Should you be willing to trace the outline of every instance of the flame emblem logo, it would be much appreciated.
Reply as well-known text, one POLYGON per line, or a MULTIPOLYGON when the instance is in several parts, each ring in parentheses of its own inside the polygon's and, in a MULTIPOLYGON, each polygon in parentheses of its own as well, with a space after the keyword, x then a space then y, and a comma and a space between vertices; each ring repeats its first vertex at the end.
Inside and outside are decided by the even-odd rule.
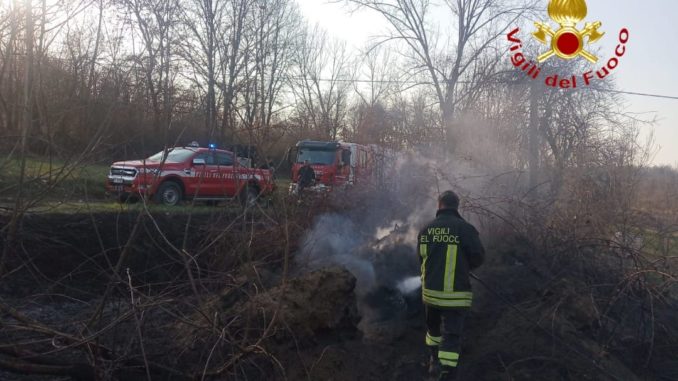
POLYGON ((586 23, 583 30, 577 29, 577 24, 585 19, 588 11, 585 0, 551 0, 548 5, 548 15, 552 20, 560 25, 560 29, 554 30, 546 23, 540 22, 535 22, 537 31, 532 34, 538 41, 545 45, 550 45, 551 49, 536 58, 540 64, 555 55, 563 59, 568 60, 576 58, 580 56, 593 63, 599 61, 597 57, 584 49, 585 45, 585 38, 587 39, 586 44, 596 43, 606 33, 598 31, 602 24, 600 21, 586 23), (551 39, 550 44, 547 40, 547 35, 551 39))

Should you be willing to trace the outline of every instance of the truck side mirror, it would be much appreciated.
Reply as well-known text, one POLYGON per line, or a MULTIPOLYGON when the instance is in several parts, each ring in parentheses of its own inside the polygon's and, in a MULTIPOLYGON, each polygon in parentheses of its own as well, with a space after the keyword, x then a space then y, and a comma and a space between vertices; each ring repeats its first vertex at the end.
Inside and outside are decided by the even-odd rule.
POLYGON ((192 162, 193 165, 195 166, 204 165, 202 166, 206 165, 206 162, 204 158, 194 158, 192 162))

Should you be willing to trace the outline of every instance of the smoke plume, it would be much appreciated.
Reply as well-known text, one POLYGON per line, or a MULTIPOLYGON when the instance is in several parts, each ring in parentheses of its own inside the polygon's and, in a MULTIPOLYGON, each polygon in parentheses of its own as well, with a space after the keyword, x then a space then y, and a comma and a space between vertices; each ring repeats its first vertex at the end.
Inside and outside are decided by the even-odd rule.
POLYGON ((486 169, 473 168, 467 161, 432 154, 430 149, 426 154, 412 151, 398 154, 392 161, 393 166, 388 172, 387 183, 365 196, 367 202, 359 202, 360 207, 318 216, 313 227, 305 236, 296 260, 299 267, 310 269, 337 265, 345 267, 357 278, 357 293, 363 321, 363 331, 366 323, 399 316, 394 311, 408 306, 408 298, 419 299, 419 261, 415 250, 416 237, 420 229, 435 216, 437 195, 450 188, 462 197, 461 214, 473 223, 478 223, 478 216, 468 206, 481 197, 491 196, 489 182, 494 181, 495 175, 486 169))

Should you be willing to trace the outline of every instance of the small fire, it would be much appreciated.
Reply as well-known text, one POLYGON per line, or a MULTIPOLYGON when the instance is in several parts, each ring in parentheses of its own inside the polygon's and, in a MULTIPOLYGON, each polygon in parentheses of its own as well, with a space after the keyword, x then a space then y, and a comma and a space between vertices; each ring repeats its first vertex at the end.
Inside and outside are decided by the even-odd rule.
POLYGON ((378 227, 374 236, 374 238, 378 241, 379 241, 385 238, 395 231, 397 231, 399 227, 403 225, 402 221, 395 220, 397 221, 392 221, 389 225, 378 227))

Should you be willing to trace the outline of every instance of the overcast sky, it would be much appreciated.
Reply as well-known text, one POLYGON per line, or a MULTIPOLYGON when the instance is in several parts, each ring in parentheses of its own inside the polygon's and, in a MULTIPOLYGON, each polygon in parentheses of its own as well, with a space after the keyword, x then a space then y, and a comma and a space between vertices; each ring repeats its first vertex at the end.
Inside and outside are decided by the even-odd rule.
MULTIPOLYGON (((672 46, 678 36, 678 0, 588 0, 589 13, 586 21, 600 21, 604 24, 601 29, 607 33, 597 44, 601 49, 602 54, 601 59, 609 58, 617 42, 618 31, 625 27, 630 30, 630 40, 627 45, 627 53, 620 61, 620 65, 612 74, 620 90, 674 96, 678 97, 678 48, 672 46)), ((311 23, 318 23, 334 37, 346 40, 351 47, 358 49, 365 46, 371 37, 382 35, 388 30, 388 26, 379 15, 366 10, 350 15, 342 5, 328 3, 324 0, 297 0, 302 12, 311 23)), ((656 117, 658 121, 653 128, 645 128, 645 134, 654 132, 655 141, 660 147, 654 158, 654 163, 678 166, 678 100, 662 99, 629 95, 625 97, 627 111, 640 114, 645 119, 656 117)), ((549 21, 546 11, 548 1, 544 0, 544 21, 549 21)))

